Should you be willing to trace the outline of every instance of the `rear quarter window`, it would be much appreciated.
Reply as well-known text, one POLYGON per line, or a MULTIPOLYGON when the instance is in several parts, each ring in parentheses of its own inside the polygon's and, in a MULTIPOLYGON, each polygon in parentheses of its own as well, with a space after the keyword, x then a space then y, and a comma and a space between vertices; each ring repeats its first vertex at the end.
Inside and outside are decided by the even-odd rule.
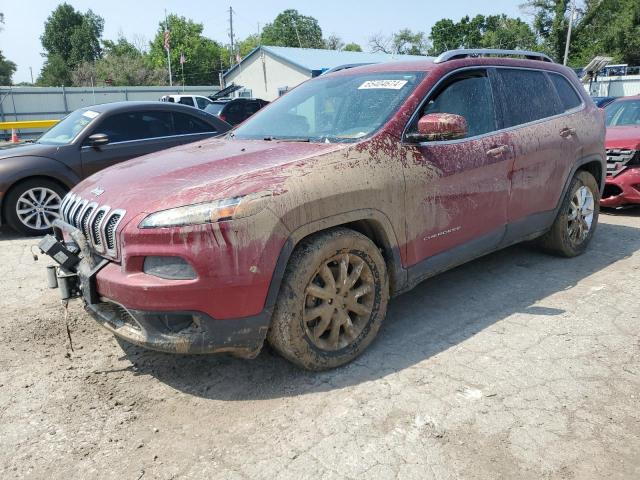
POLYGON ((180 135, 201 133, 216 132, 215 127, 200 119, 194 116, 184 113, 173 112, 174 123, 176 134, 180 135))
POLYGON ((549 77, 557 92, 565 112, 581 105, 582 100, 570 83, 565 77, 559 74, 549 73, 549 77))
POLYGON ((563 112, 564 108, 559 105, 552 85, 543 72, 534 70, 512 69, 498 69, 498 73, 502 87, 504 103, 503 107, 505 128, 532 122, 556 115, 563 112))

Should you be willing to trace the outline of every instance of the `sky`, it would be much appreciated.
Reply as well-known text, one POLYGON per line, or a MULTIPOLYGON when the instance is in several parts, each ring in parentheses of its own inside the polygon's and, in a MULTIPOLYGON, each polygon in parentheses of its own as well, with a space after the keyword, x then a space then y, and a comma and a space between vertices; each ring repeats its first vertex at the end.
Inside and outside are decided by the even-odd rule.
MULTIPOLYGON (((66 0, 77 9, 84 12, 90 8, 105 19, 104 39, 115 39, 121 33, 130 40, 141 39, 147 42, 153 38, 165 11, 184 16, 204 25, 204 35, 222 43, 229 43, 229 6, 234 9, 234 33, 237 38, 242 39, 270 22, 283 10, 293 8, 318 20, 324 35, 336 34, 347 43, 356 41, 367 51, 368 38, 379 31, 387 35, 404 28, 428 33, 435 22, 443 18, 458 20, 465 15, 473 16, 505 13, 510 16, 519 16, 527 21, 531 20, 518 8, 523 0, 362 0, 355 1, 335 0, 292 1, 288 0, 180 0, 157 1, 153 0, 109 0, 102 2, 83 0, 66 0)), ((5 57, 16 63, 18 68, 13 78, 14 82, 31 81, 30 66, 35 80, 43 64, 42 49, 40 39, 46 19, 61 1, 57 0, 1 0, 0 10, 5 16, 5 24, 0 36, 0 47, 5 57)))

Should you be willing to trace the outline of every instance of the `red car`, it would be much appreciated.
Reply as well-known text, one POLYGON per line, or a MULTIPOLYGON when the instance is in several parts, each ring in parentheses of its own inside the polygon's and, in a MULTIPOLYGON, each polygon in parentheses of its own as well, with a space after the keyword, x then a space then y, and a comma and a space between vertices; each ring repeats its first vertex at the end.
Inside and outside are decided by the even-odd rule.
POLYGON ((640 95, 619 99, 605 107, 607 131, 605 144, 607 157, 607 171, 606 182, 601 204, 607 207, 617 207, 634 204, 640 204, 640 95))
POLYGON ((425 278, 514 243, 537 238, 546 249, 569 258, 585 251, 596 227, 605 168, 603 115, 587 95, 573 72, 540 54, 529 52, 458 50, 430 59, 364 66, 320 76, 301 85, 267 106, 222 139, 214 139, 153 154, 101 171, 77 186, 64 200, 54 236, 45 237, 39 247, 58 263, 48 269, 50 286, 59 286, 65 299, 81 296, 92 316, 114 334, 136 344, 162 351, 184 353, 230 352, 243 357, 256 357, 266 340, 287 359, 313 370, 336 367, 355 358, 373 341, 385 316, 389 297, 407 291, 425 278))

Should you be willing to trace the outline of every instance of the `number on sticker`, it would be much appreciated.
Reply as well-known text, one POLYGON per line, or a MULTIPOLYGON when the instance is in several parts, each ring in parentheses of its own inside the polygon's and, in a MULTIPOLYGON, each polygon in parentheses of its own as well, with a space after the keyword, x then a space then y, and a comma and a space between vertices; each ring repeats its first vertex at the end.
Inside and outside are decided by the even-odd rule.
POLYGON ((357 89, 391 89, 398 90, 402 88, 408 82, 405 80, 369 80, 371 81, 366 81, 357 89))

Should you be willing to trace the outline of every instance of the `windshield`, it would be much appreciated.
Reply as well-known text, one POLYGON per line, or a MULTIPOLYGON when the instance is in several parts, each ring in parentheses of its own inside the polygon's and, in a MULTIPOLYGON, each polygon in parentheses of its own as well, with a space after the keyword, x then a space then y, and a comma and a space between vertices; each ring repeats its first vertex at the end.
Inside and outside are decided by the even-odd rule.
POLYGON ((414 89, 424 76, 424 72, 380 72, 374 73, 343 75, 322 77, 305 83, 294 89, 276 102, 261 110, 234 131, 234 137, 242 139, 298 139, 306 141, 352 141, 369 136, 383 125, 414 89))
POLYGON ((36 143, 54 145, 63 145, 71 143, 88 124, 100 114, 91 110, 81 109, 73 112, 64 118, 41 136, 36 143))
POLYGON ((213 115, 218 115, 225 105, 225 103, 211 103, 206 106, 204 110, 208 113, 212 114, 213 115))
POLYGON ((612 103, 605 107, 606 117, 606 126, 640 125, 640 100, 627 100, 625 101, 620 101, 612 103))

